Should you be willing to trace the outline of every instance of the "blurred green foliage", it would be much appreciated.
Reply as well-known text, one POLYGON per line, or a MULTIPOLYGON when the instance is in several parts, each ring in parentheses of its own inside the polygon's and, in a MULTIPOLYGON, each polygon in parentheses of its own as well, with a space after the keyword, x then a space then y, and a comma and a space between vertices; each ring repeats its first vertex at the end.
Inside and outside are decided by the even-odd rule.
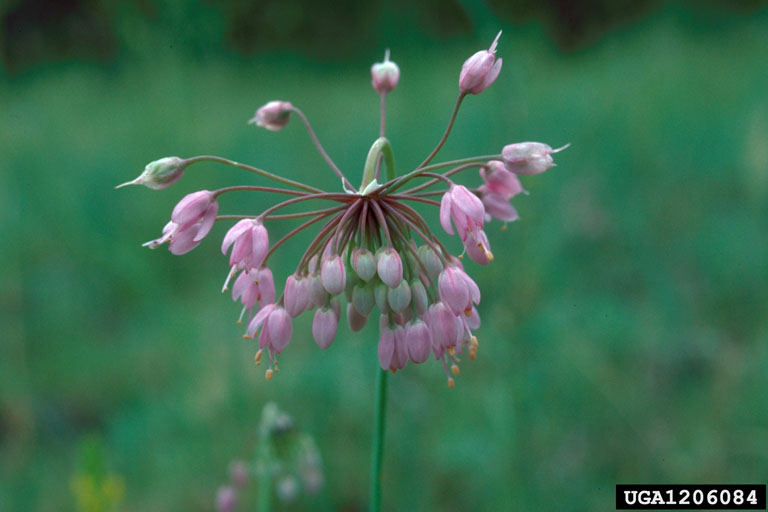
MULTIPOLYGON (((391 379, 383 505, 390 510, 610 510, 616 482, 754 482, 768 475, 768 291, 768 13, 721 12, 716 18, 680 8, 644 18, 574 52, 562 53, 539 25, 480 24, 474 38, 429 39, 414 18, 412 31, 380 32, 380 47, 368 41, 372 54, 323 60, 294 49, 246 57, 230 51, 196 53, 155 24, 118 16, 130 56, 110 65, 68 60, 0 77, 0 442, 0 511, 76 510, 69 479, 77 471, 80 441, 97 432, 111 469, 124 479, 123 510, 210 510, 230 460, 255 449, 259 410, 272 399, 317 440, 325 466, 326 487, 317 499, 301 506, 327 510, 361 510, 366 500, 376 354, 374 325, 354 336, 345 328, 327 352, 314 346, 306 315, 295 322, 293 340, 281 359, 281 374, 269 383, 253 365, 254 343, 240 339, 239 307, 218 293, 228 268, 216 242, 226 228, 220 225, 198 249, 183 258, 139 247, 159 233, 176 201, 191 190, 259 181, 233 169, 201 164, 165 192, 111 187, 136 176, 148 161, 167 155, 221 154, 329 188, 338 186, 297 124, 275 134, 245 125, 256 106, 278 97, 303 107, 338 165, 355 177, 378 130, 378 100, 369 85, 368 67, 388 44, 402 70, 401 84, 390 98, 388 128, 400 169, 417 164, 439 138, 455 98, 457 72, 464 58, 486 46, 499 27, 506 29, 499 48, 505 66, 495 86, 466 102, 442 158, 492 152, 513 141, 572 142, 549 173, 523 181, 532 194, 514 201, 523 218, 504 232, 488 227, 496 259, 489 267, 468 266, 483 290, 479 360, 465 365, 454 390, 448 390, 439 364, 411 366, 391 379)), ((284 245, 274 268, 277 281, 287 277, 300 254, 305 237, 284 245)), ((244 194, 223 202, 222 214, 262 210, 262 197, 244 194)), ((273 240, 290 229, 287 223, 272 227, 273 240)), ((213 17, 210 37, 224 30, 213 17)))

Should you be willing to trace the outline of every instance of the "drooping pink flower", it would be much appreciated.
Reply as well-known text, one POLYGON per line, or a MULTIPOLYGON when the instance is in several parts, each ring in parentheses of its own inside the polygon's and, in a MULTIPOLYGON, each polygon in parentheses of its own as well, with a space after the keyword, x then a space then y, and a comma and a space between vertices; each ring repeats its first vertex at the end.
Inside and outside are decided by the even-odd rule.
POLYGON ((353 332, 358 332, 364 327, 368 320, 368 315, 364 315, 356 309, 353 303, 348 303, 347 308, 347 321, 350 328, 353 332))
POLYGON ((498 76, 500 72, 502 64, 502 58, 496 59, 495 55, 497 44, 501 34, 501 30, 492 43, 489 49, 478 51, 465 61, 462 67, 459 79, 459 88, 462 93, 479 94, 492 84, 498 76))
POLYGON ((482 265, 486 265, 493 260, 493 255, 490 249, 488 238, 483 230, 469 231, 466 238, 464 241, 464 246, 467 253, 471 260, 482 265))
POLYGON ((261 266, 268 251, 269 245, 268 232, 259 219, 243 219, 234 225, 226 234, 223 240, 221 250, 224 255, 232 245, 232 251, 230 255, 230 266, 239 269, 252 269, 261 266))
POLYGON ((486 216, 486 221, 494 218, 506 222, 512 222, 519 219, 519 215, 516 209, 509 201, 509 199, 497 193, 483 190, 484 185, 479 188, 485 193, 482 193, 481 199, 485 208, 486 216))
POLYGON ((210 231, 215 221, 218 210, 218 205, 212 192, 205 190, 186 195, 175 207, 172 213, 170 222, 164 227, 160 238, 142 244, 154 250, 165 242, 169 242, 169 251, 176 255, 184 254, 195 248, 210 231))
POLYGON ((457 315, 471 311, 472 304, 479 304, 480 298, 480 291, 476 284, 464 271, 458 264, 448 265, 441 273, 438 279, 438 288, 440 297, 451 309, 457 315))
POLYGON ((273 304, 268 304, 259 311, 253 318, 248 326, 248 334, 253 338, 258 330, 259 332, 259 345, 261 349, 269 348, 273 352, 278 354, 283 350, 290 340, 292 333, 292 323, 290 317, 283 307, 273 304))
POLYGON ((290 102, 282 101, 271 101, 266 104, 257 110, 253 118, 249 120, 249 124, 254 124, 272 131, 277 131, 282 129, 289 122, 290 116, 293 106, 290 102))
POLYGON ((267 304, 273 303, 275 299, 275 289, 273 275, 270 269, 266 267, 258 269, 254 269, 249 272, 244 271, 240 273, 233 286, 232 291, 233 301, 240 299, 245 309, 250 311, 257 304, 261 307, 267 304))
POLYGON ((482 201, 465 187, 461 185, 453 184, 443 196, 441 200, 440 211, 440 222, 445 231, 449 234, 453 234, 453 228, 450 221, 455 225, 461 239, 464 240, 469 230, 483 229, 485 217, 485 211, 482 201))
POLYGON ((525 191, 516 174, 509 171, 501 161, 494 160, 488 162, 485 167, 481 167, 479 174, 485 183, 481 188, 483 191, 496 194, 505 198, 508 200, 525 191))

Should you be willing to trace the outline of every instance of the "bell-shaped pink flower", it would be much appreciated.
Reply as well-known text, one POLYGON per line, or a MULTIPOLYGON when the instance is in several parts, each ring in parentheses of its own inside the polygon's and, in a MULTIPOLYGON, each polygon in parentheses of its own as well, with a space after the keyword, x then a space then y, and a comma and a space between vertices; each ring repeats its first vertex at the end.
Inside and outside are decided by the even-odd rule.
POLYGON ((259 345, 261 349, 268 348, 278 354, 283 350, 290 340, 292 333, 292 323, 290 317, 284 308, 273 304, 268 304, 255 315, 248 326, 248 333, 252 338, 260 328, 259 345))
POLYGON ((472 304, 478 304, 480 300, 480 291, 475 282, 457 265, 449 265, 441 273, 438 279, 438 289, 440 297, 451 309, 457 315, 471 311, 472 304))
POLYGON ((495 56, 496 47, 502 31, 500 31, 492 43, 488 50, 482 50, 477 52, 465 61, 462 67, 459 79, 459 88, 462 93, 479 94, 492 84, 498 76, 502 65, 502 58, 497 60, 495 56))
POLYGON ((257 304, 261 307, 267 304, 273 303, 275 299, 275 291, 273 275, 270 269, 266 267, 258 269, 254 269, 249 272, 241 272, 234 284, 232 290, 233 301, 240 299, 245 309, 250 310, 257 304))
POLYGON ((516 174, 513 173, 506 169, 504 163, 498 160, 488 161, 487 167, 480 168, 479 174, 486 184, 480 189, 484 191, 497 194, 507 199, 509 199, 525 191, 516 174))
POLYGON ((230 256, 230 266, 240 269, 250 269, 260 267, 268 251, 269 245, 268 232, 260 220, 256 219, 243 219, 234 225, 226 234, 223 241, 221 249, 224 255, 231 245, 232 249, 230 256))
POLYGON ((468 231, 483 228, 485 217, 485 211, 482 201, 465 187, 461 185, 453 184, 443 196, 441 200, 440 211, 440 222, 445 231, 449 234, 453 234, 453 228, 450 221, 455 225, 461 239, 464 240, 468 231))
POLYGON ((429 357, 432 345, 432 341, 431 332, 428 325, 423 321, 418 319, 406 326, 406 344, 410 360, 416 363, 424 363, 429 357))
POLYGON ((154 249, 166 242, 170 242, 169 247, 170 252, 176 255, 181 255, 195 248, 210 231, 215 221, 218 210, 218 205, 212 192, 205 190, 186 195, 175 207, 172 213, 171 221, 164 227, 160 238, 142 244, 154 249))
MULTIPOLYGON (((519 215, 517 211, 507 198, 494 192, 487 191, 482 194, 481 199, 485 208, 486 216, 487 221, 493 218, 506 222, 511 222, 519 219, 519 215)), ((481 192, 484 186, 480 186, 481 192)))
POLYGON ((383 314, 380 317, 380 335, 378 345, 378 355, 381 368, 384 370, 390 369, 395 347, 395 339, 394 330, 389 327, 389 321, 387 315, 383 314))
POLYGON ((464 246, 467 253, 471 260, 482 265, 486 265, 493 260, 493 255, 490 249, 488 238, 483 230, 469 231, 464 242, 464 246))
POLYGON ((443 351, 456 344, 456 340, 460 330, 460 324, 457 320, 456 315, 444 302, 440 301, 431 305, 427 314, 428 324, 431 330, 433 346, 436 358, 442 357, 443 351))
POLYGON ((310 301, 309 278, 296 274, 287 277, 283 298, 286 310, 293 319, 305 311, 306 311, 310 301))
POLYGON ((528 175, 541 174, 555 165, 551 155, 567 148, 570 144, 564 146, 553 150, 549 145, 536 142, 524 142, 505 146, 502 151, 502 155, 505 167, 510 171, 517 174, 528 175))
POLYGON ((323 306, 317 309, 313 318, 312 333, 314 339, 320 348, 327 349, 333 342, 337 333, 339 320, 338 315, 332 308, 323 306))
POLYGON ((321 278, 323 286, 328 293, 335 296, 343 292, 346 284, 346 268, 341 256, 337 254, 333 254, 322 262, 321 267, 321 278))
POLYGON ((397 86, 400 75, 400 70, 396 63, 389 60, 390 51, 386 49, 384 62, 376 63, 371 67, 372 83, 374 89, 380 94, 384 94, 390 92, 397 86))
POLYGON ((380 278, 388 287, 393 288, 397 287, 402 280, 403 272, 403 265, 399 253, 394 249, 390 247, 382 247, 376 252, 377 266, 377 271, 380 278))
POLYGON ((257 110, 253 118, 249 120, 249 124, 254 124, 272 131, 278 131, 288 124, 293 105, 289 102, 281 101, 271 101, 266 104, 257 110))
POLYGON ((396 325, 394 329, 394 348, 390 365, 390 369, 397 370, 403 369, 407 365, 409 358, 407 347, 406 335, 406 331, 404 327, 400 325, 396 325))

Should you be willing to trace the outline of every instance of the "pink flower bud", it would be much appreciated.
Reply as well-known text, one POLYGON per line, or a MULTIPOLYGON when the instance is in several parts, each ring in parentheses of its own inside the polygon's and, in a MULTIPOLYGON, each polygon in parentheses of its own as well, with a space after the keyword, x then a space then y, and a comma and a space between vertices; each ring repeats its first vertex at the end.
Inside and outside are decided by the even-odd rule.
POLYGON ((487 167, 480 168, 479 174, 485 182, 483 190, 492 193, 502 196, 507 200, 525 191, 524 190, 516 174, 513 173, 506 169, 503 162, 496 160, 487 162, 487 167))
POLYGON ((373 289, 369 286, 359 284, 354 287, 352 294, 352 303, 357 311, 366 317, 370 314, 375 304, 375 299, 373 289))
POLYGON ((428 299, 426 290, 421 281, 413 280, 410 285, 413 303, 419 316, 423 315, 426 313, 428 305, 428 299))
POLYGON ((453 229, 451 225, 451 219, 455 225, 461 239, 464 240, 468 231, 477 228, 482 229, 485 217, 485 211, 482 201, 465 187, 461 185, 452 185, 444 195, 441 201, 440 212, 440 222, 445 231, 449 234, 453 234, 453 229))
POLYGON ((249 480, 249 473, 247 464, 243 461, 233 461, 229 466, 229 473, 231 482, 237 487, 242 487, 246 486, 249 480))
POLYGON ((401 259, 397 251, 390 247, 382 247, 376 252, 377 264, 377 271, 380 278, 385 284, 391 288, 397 287, 402 280, 403 268, 401 259))
POLYGON ((469 232, 468 233, 464 245, 466 251, 471 260, 482 265, 486 265, 493 260, 493 253, 490 251, 489 242, 485 233, 483 230, 474 230, 469 232))
POLYGON ((406 342, 409 358, 416 363, 424 363, 429 357, 432 344, 431 332, 427 324, 418 318, 406 328, 406 342))
POLYGON ((295 318, 307 309, 310 301, 309 284, 309 279, 300 275, 294 274, 287 278, 284 293, 284 303, 286 310, 291 317, 295 318))
POLYGON ((271 101, 266 104, 257 110, 253 118, 249 120, 249 124, 253 124, 273 131, 277 131, 283 128, 289 122, 290 113, 293 108, 291 103, 283 101, 271 101))
POLYGON ((410 304, 412 295, 410 288, 406 280, 401 280, 400 284, 396 287, 388 289, 388 302, 392 310, 396 312, 403 312, 410 304))
POLYGON ((217 512, 234 512, 237 500, 236 497, 236 492, 234 488, 230 486, 223 486, 218 489, 216 497, 216 508, 217 512))
POLYGON ((353 332, 358 332, 364 327, 368 320, 368 316, 364 315, 355 308, 353 304, 349 303, 347 306, 347 316, 348 324, 350 328, 353 332))
POLYGON ((316 310, 313 320, 312 329, 313 337, 320 348, 327 349, 334 340, 337 333, 338 325, 338 316, 330 307, 321 307, 316 310))
POLYGON ((408 354, 406 336, 406 331, 404 327, 398 324, 394 329, 394 348, 390 368, 396 370, 403 369, 407 364, 409 358, 408 354))
POLYGON ((387 49, 385 53, 385 58, 383 63, 376 63, 371 67, 372 83, 374 89, 380 94, 384 94, 393 90, 398 84, 400 73, 399 67, 393 62, 389 60, 390 51, 387 49))
POLYGON ((315 273, 309 277, 309 291, 310 301, 306 309, 310 309, 314 306, 322 306, 325 302, 327 296, 327 292, 323 286, 321 278, 319 274, 315 273))
POLYGON ((323 286, 327 292, 334 296, 344 292, 346 281, 346 271, 344 263, 341 257, 337 253, 322 262, 321 269, 321 278, 323 286))
POLYGON ((175 156, 164 158, 151 162, 145 166, 144 170, 140 176, 133 180, 114 187, 119 188, 130 185, 143 185, 154 190, 160 190, 170 186, 180 179, 183 175, 186 164, 184 160, 175 156))
POLYGON ((567 148, 569 144, 554 150, 548 145, 542 143, 532 142, 525 142, 505 146, 502 151, 502 155, 505 167, 510 171, 517 174, 530 175, 539 174, 544 172, 555 165, 551 155, 567 148))
POLYGON ((463 93, 479 94, 493 83, 499 74, 502 64, 502 59, 496 60, 495 55, 496 48, 501 32, 500 30, 496 37, 488 50, 482 50, 477 52, 464 62, 460 73, 459 84, 460 91, 463 93))
POLYGON ((352 250, 351 259, 351 264, 357 275, 364 281, 369 282, 376 274, 376 262, 373 254, 368 249, 362 248, 356 248, 352 250))

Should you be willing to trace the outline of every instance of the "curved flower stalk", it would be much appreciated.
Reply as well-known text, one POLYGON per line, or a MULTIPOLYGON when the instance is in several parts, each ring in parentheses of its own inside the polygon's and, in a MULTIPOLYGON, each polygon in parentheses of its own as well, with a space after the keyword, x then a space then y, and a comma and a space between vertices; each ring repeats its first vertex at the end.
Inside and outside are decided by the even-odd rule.
POLYGON ((392 149, 385 135, 386 96, 398 86, 400 70, 387 53, 383 62, 372 66, 372 86, 382 99, 379 138, 374 142, 364 166, 360 186, 356 188, 323 148, 304 113, 288 101, 272 101, 257 110, 250 123, 275 131, 286 128, 293 114, 302 121, 321 157, 342 182, 338 191, 327 191, 261 169, 215 156, 171 157, 153 162, 132 184, 142 184, 157 190, 175 184, 195 163, 210 162, 233 166, 277 183, 281 186, 241 185, 189 194, 178 203, 160 237, 144 244, 153 249, 167 242, 172 253, 184 254, 198 245, 216 222, 234 222, 223 238, 222 252, 229 255, 229 268, 223 290, 228 291, 231 282, 233 299, 243 304, 239 321, 247 323, 245 337, 259 340, 255 362, 267 361, 266 379, 272 379, 278 371, 278 357, 292 340, 292 319, 306 312, 313 312, 312 336, 322 350, 331 346, 343 322, 356 332, 372 319, 379 325, 378 357, 381 368, 395 372, 412 363, 421 364, 433 357, 441 364, 452 388, 464 353, 474 360, 478 347, 480 289, 462 265, 463 253, 474 262, 485 266, 494 259, 484 225, 494 218, 508 223, 519 218, 509 200, 525 191, 517 176, 538 174, 552 167, 554 150, 546 144, 526 142, 505 146, 498 153, 430 164, 446 142, 464 97, 479 94, 494 83, 501 69, 501 59, 495 59, 499 35, 487 50, 481 50, 466 60, 459 74, 459 92, 448 126, 438 143, 421 164, 397 175, 392 149), (279 294, 269 267, 270 259, 292 236, 311 227, 317 232, 279 294), (241 215, 218 215, 219 203, 228 194, 240 191, 257 191, 289 196, 265 209, 241 215), (421 213, 414 208, 417 203, 435 208, 435 217, 449 235, 457 234, 465 249, 461 255, 451 254, 421 213), (269 238, 270 224, 286 220, 298 222, 295 228, 278 241, 269 238), (454 181, 458 175, 470 169, 478 170, 482 183, 463 185, 454 181), (282 213, 283 208, 296 205, 306 209, 297 213, 282 213))

